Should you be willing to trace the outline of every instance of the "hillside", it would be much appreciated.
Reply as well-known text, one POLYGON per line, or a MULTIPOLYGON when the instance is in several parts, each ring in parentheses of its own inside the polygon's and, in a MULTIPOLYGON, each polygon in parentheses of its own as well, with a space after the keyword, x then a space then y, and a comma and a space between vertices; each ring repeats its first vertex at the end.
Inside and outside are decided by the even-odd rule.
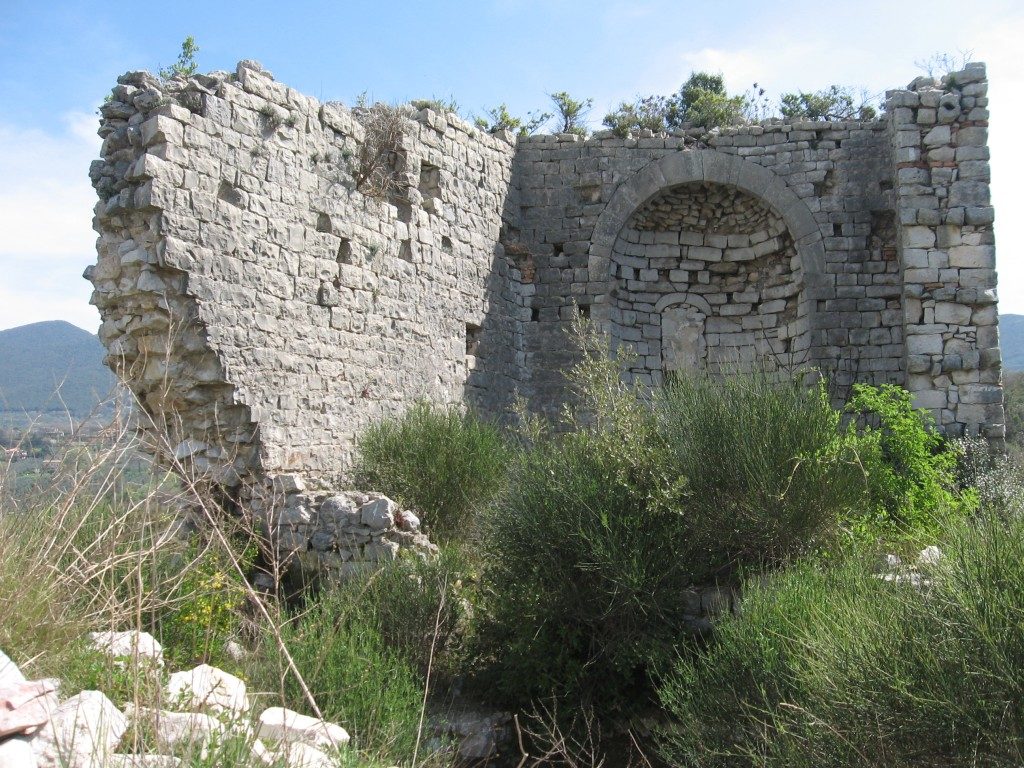
POLYGON ((75 417, 85 417, 110 393, 115 381, 113 374, 103 364, 104 349, 96 336, 64 321, 47 321, 0 331, 0 411, 41 413, 69 411, 75 417))
POLYGON ((1006 314, 1001 314, 999 319, 1000 325, 1000 342, 1002 350, 1002 358, 1004 369, 1008 371, 1024 371, 1024 315, 1006 314))

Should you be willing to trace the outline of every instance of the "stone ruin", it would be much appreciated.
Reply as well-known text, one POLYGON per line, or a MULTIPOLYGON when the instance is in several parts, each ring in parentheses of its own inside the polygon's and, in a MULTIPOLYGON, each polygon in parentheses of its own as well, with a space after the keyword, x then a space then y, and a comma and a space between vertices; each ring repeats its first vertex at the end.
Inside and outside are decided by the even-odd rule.
POLYGON ((520 395, 535 413, 556 415, 567 394, 563 373, 577 356, 566 330, 580 313, 636 354, 630 376, 654 386, 676 371, 773 365, 817 367, 830 378, 838 401, 856 381, 906 386, 948 435, 979 434, 998 441, 1004 434, 984 64, 889 92, 879 120, 832 122, 770 122, 711 131, 682 130, 665 135, 490 135, 450 113, 411 111, 386 152, 387 194, 368 194, 355 178, 374 137, 362 111, 312 99, 278 82, 255 62, 242 61, 236 70, 165 81, 143 72, 125 74, 101 109, 102 159, 92 163, 99 260, 88 269, 108 363, 129 386, 179 463, 247 503, 289 509, 309 527, 310 501, 343 484, 356 433, 375 419, 400 412, 416 399, 471 405, 501 415, 520 395))

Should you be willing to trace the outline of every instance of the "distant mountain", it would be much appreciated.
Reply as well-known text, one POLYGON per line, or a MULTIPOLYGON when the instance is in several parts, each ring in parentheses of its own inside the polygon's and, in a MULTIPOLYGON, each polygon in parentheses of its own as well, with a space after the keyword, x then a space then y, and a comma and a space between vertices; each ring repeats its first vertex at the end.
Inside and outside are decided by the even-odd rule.
POLYGON ((1006 314, 1001 314, 999 318, 1000 342, 1004 369, 1008 371, 1024 371, 1024 315, 1006 314))
POLYGON ((64 321, 47 321, 0 331, 0 411, 39 413, 68 411, 74 417, 86 417, 111 393, 115 380, 113 373, 102 363, 105 351, 98 337, 64 321))

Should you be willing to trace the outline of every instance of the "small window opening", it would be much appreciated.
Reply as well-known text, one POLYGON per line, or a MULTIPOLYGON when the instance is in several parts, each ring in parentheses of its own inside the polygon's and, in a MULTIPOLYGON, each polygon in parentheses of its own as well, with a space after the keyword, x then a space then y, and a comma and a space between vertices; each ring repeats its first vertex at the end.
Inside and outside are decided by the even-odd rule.
POLYGON ((558 257, 563 255, 564 249, 564 243, 557 242, 552 244, 553 252, 553 256, 558 257))
POLYGON ((535 307, 531 307, 531 322, 539 322, 539 308, 535 307))
POLYGON ((480 326, 472 323, 466 323, 465 328, 465 347, 467 356, 476 356, 479 349, 482 330, 480 326))
POLYGON ((333 230, 330 216, 325 213, 321 213, 318 215, 316 227, 317 232, 330 234, 333 230))
POLYGON ((411 240, 407 239, 401 241, 399 252, 399 256, 403 261, 412 262, 413 258, 411 240))
POLYGON ((832 232, 833 236, 837 237, 841 236, 842 232, 842 228, 840 223, 834 223, 832 227, 832 232))
POLYGON ((441 243, 442 250, 446 253, 452 254, 453 250, 453 244, 451 239, 447 236, 442 236, 441 243))
POLYGON ((578 304, 577 307, 577 311, 580 318, 585 320, 589 320, 591 315, 591 309, 590 305, 586 304, 578 304))
POLYGON ((337 262, 343 264, 352 264, 352 250, 351 241, 346 238, 340 238, 337 254, 337 262))
POLYGON ((429 212, 436 213, 438 209, 438 204, 440 200, 440 168, 424 161, 421 165, 419 180, 418 189, 422 197, 422 207, 429 212))

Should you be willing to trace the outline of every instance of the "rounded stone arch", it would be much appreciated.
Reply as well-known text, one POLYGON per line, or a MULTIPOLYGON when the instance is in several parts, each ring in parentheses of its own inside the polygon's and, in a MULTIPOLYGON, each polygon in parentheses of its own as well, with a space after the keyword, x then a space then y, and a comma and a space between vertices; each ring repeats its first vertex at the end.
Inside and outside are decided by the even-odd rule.
MULTIPOLYGON (((781 217, 793 239, 802 270, 804 295, 811 334, 817 329, 814 317, 818 299, 825 299, 824 246, 820 228, 808 206, 777 174, 755 163, 730 154, 705 149, 680 151, 654 161, 620 184, 596 223, 589 251, 589 280, 595 286, 610 282, 610 264, 616 239, 634 213, 664 190, 689 183, 711 183, 734 187, 762 201, 781 217)), ((599 327, 606 327, 609 308, 607 292, 597 294, 591 315, 599 327)))

